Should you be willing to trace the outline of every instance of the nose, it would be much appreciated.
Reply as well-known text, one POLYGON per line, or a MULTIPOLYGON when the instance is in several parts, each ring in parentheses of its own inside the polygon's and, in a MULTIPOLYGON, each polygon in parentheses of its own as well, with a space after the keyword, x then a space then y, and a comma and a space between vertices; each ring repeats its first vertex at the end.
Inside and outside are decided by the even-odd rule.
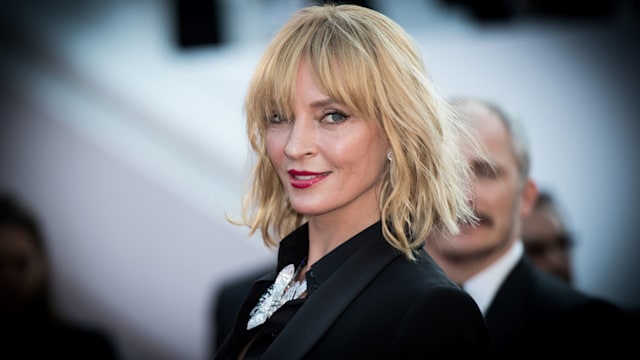
POLYGON ((315 154, 317 150, 316 135, 316 131, 313 120, 308 119, 296 119, 291 126, 291 128, 285 149, 285 156, 292 158, 299 158, 307 156, 311 156, 315 154))

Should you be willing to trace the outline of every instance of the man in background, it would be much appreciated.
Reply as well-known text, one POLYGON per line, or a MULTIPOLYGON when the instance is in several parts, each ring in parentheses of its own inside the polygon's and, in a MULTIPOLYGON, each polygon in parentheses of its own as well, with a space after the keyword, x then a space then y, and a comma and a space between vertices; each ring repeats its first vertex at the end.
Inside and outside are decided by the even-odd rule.
POLYGON ((451 279, 462 286, 476 301, 483 313, 490 333, 496 359, 578 358, 597 355, 615 358, 630 348, 625 336, 625 319, 622 310, 610 303, 581 293, 566 283, 537 269, 525 254, 521 239, 522 221, 531 212, 538 196, 537 184, 528 176, 530 165, 528 143, 523 127, 495 105, 479 99, 454 99, 450 104, 471 127, 472 135, 483 152, 478 152, 472 141, 462 143, 469 164, 475 176, 472 199, 479 223, 462 225, 460 234, 448 239, 433 233, 426 243, 426 249, 442 267, 451 279))

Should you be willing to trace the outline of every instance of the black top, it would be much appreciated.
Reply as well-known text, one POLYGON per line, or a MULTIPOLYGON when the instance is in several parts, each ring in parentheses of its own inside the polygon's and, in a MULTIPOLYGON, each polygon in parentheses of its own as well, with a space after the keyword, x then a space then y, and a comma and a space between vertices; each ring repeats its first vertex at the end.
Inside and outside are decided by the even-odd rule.
MULTIPOLYGON (((346 242, 342 244, 312 265, 306 274, 307 288, 307 297, 313 296, 314 291, 319 288, 326 279, 363 245, 377 231, 381 231, 380 223, 376 223, 346 242)), ((276 337, 304 303, 306 298, 290 300, 279 309, 263 324, 245 333, 241 340, 242 348, 253 338, 252 344, 246 354, 244 359, 259 359, 276 337)), ((278 257, 277 273, 289 264, 304 264, 308 251, 308 224, 305 224, 282 240, 280 246, 281 250, 278 257)))
POLYGON ((235 327, 215 355, 215 359, 236 359, 251 339, 256 338, 249 348, 247 358, 275 359, 279 360, 296 359, 446 359, 472 357, 476 360, 487 359, 490 353, 490 340, 481 312, 471 297, 447 278, 443 271, 421 247, 415 250, 416 261, 411 261, 387 243, 382 234, 381 222, 377 222, 364 230, 316 262, 307 273, 308 293, 307 299, 290 301, 275 312, 268 321, 251 330, 246 330, 250 313, 264 293, 275 280, 279 271, 288 264, 298 264, 308 253, 308 226, 303 225, 285 238, 280 245, 277 270, 255 282, 241 308, 235 327))

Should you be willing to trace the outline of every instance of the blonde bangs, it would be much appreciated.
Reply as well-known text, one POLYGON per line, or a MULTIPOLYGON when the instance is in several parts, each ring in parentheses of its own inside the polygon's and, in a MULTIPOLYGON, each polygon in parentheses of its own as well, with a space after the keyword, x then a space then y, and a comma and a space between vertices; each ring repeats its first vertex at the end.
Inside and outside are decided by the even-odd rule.
POLYGON ((261 61, 250 84, 245 104, 249 135, 250 139, 256 139, 252 143, 256 152, 264 153, 263 137, 268 128, 271 117, 276 114, 286 117, 293 117, 293 100, 295 92, 295 83, 299 60, 295 58, 287 57, 286 52, 293 49, 279 48, 269 48, 261 61))

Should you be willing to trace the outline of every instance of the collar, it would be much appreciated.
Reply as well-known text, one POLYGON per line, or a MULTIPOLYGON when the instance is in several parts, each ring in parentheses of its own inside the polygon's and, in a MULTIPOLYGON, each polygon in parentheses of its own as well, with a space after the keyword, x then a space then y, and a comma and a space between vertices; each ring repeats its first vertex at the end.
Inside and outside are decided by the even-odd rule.
MULTIPOLYGON (((365 229, 327 254, 310 267, 306 274, 307 286, 307 293, 310 297, 314 291, 342 265, 354 254, 368 242, 377 237, 382 233, 382 226, 380 220, 365 229)), ((305 223, 281 241, 278 256, 278 272, 288 264, 293 264, 297 266, 305 259, 308 253, 309 244, 308 231, 308 223, 305 223)))
MULTIPOLYGON (((314 295, 308 294, 304 304, 290 320, 263 355, 263 360, 296 359, 304 358, 306 354, 325 333, 342 313, 363 290, 379 273, 385 266, 402 255, 386 242, 382 234, 381 223, 377 222, 328 254, 312 266, 322 283, 314 295), (335 268, 328 268, 335 263, 341 263, 335 268)), ((308 247, 308 237, 306 243, 308 247)))
POLYGON ((491 265, 469 279, 463 285, 464 290, 471 295, 478 305, 484 315, 498 290, 504 280, 514 267, 524 252, 522 242, 518 238, 511 246, 505 254, 491 265))

